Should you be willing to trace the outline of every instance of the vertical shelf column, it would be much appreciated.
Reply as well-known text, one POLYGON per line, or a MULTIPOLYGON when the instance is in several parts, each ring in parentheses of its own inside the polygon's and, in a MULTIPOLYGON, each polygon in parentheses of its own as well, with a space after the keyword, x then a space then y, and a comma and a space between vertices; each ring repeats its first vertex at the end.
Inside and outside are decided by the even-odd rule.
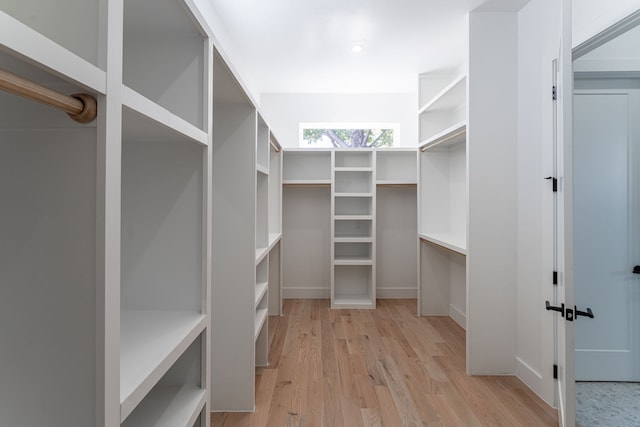
POLYGON ((375 160, 373 150, 336 150, 332 152, 332 183, 331 234, 332 238, 331 251, 331 298, 332 308, 376 308, 376 281, 375 260, 376 253, 375 238, 376 227, 375 220, 375 202, 376 198, 375 175, 375 160))

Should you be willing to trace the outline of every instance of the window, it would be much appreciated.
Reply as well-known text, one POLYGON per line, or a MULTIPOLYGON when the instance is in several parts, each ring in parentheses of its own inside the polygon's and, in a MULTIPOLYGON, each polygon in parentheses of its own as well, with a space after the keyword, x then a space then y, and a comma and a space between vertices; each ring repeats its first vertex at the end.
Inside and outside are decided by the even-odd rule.
POLYGON ((300 146, 310 148, 325 148, 329 147, 340 148, 371 148, 392 147, 397 139, 399 139, 399 124, 395 123, 300 123, 300 146))

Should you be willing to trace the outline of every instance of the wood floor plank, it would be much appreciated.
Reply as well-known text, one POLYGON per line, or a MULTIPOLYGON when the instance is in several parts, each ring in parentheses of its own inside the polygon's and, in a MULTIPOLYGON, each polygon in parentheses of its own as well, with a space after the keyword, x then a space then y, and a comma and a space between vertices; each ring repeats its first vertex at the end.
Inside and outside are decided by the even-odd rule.
POLYGON ((465 331, 449 317, 417 317, 415 300, 378 300, 378 308, 374 310, 332 310, 328 300, 285 300, 283 316, 269 318, 270 367, 256 369, 256 413, 217 413, 211 415, 212 427, 396 427, 422 426, 553 427, 558 426, 556 411, 542 401, 515 377, 473 377, 466 375, 465 331))

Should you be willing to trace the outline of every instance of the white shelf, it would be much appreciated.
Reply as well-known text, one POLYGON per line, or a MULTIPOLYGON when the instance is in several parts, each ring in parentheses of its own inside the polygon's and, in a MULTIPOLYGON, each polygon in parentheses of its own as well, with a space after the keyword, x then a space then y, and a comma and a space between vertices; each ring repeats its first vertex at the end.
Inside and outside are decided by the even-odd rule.
POLYGON ((330 186, 331 184, 331 179, 319 179, 315 180, 311 179, 307 180, 303 179, 298 180, 290 179, 288 180, 283 180, 283 185, 288 185, 293 186, 297 185, 302 186, 307 185, 330 186))
POLYGON ((333 305, 334 308, 374 308, 374 303, 368 295, 341 295, 339 296, 334 296, 333 305))
POLYGON ((437 111, 455 109, 461 104, 465 103, 466 99, 466 75, 463 74, 458 76, 449 84, 433 97, 424 104, 418 111, 418 115, 433 111, 437 111))
POLYGON ((270 252, 273 247, 280 241, 282 237, 282 233, 278 232, 280 233, 269 233, 269 238, 268 251, 270 252))
POLYGON ((333 169, 337 172, 369 172, 373 171, 373 167, 336 167, 333 169))
POLYGON ((417 180, 377 180, 376 183, 377 186, 416 186, 417 184, 417 180))
MULTIPOLYGON (((208 143, 208 134, 200 129, 161 106, 157 104, 135 91, 123 85, 122 90, 122 104, 131 110, 155 122, 155 123, 192 141, 206 146, 208 143)), ((137 135, 146 136, 144 139, 150 139, 146 135, 147 127, 142 123, 133 130, 137 135)), ((167 137, 162 135, 163 140, 167 137)))
POLYGON ((373 197, 373 193, 367 192, 369 193, 344 193, 336 192, 335 195, 335 197, 373 197))
POLYGON ((256 258, 255 263, 256 265, 260 263, 265 257, 268 253, 269 252, 269 248, 268 247, 265 247, 261 248, 257 248, 256 251, 256 258))
POLYGON ((260 165, 256 165, 256 168, 257 172, 267 176, 269 175, 269 171, 267 167, 260 165))
POLYGON ((420 149, 425 151, 438 149, 447 150, 454 149, 466 142, 466 121, 463 121, 454 125, 431 137, 422 142, 419 147, 420 149))
POLYGON ((183 386, 159 386, 154 388, 134 412, 122 423, 122 427, 192 427, 205 406, 206 395, 206 391, 194 385, 185 385, 183 386))
POLYGON ((256 284, 256 286, 255 307, 257 308, 260 303, 262 300, 268 289, 269 284, 266 280, 265 282, 261 282, 256 284))
POLYGON ((342 220, 371 220, 373 219, 373 215, 336 215, 335 214, 334 219, 339 221, 342 220))
POLYGON ((368 266, 372 265, 373 263, 372 259, 363 257, 341 257, 334 260, 334 265, 368 266))
POLYGON ((419 236, 420 239, 424 240, 455 252, 467 256, 467 251, 466 244, 462 240, 450 235, 435 233, 420 233, 419 236))
POLYGON ((106 73, 94 65, 36 31, 4 12, 0 10, 0 38, 3 46, 31 62, 36 62, 51 70, 95 91, 102 94, 106 94, 106 73))
POLYGON ((121 311, 120 389, 121 421, 125 420, 164 374, 205 328, 207 323, 205 315, 196 312, 182 311, 121 311))
POLYGON ((268 316, 268 308, 264 307, 266 308, 261 308, 257 310, 256 309, 255 320, 255 327, 254 340, 257 340, 264 325, 268 316))
POLYGON ((348 236, 350 237, 344 236, 339 236, 341 237, 336 236, 334 239, 334 242, 339 243, 372 243, 374 238, 370 237, 366 237, 348 236))

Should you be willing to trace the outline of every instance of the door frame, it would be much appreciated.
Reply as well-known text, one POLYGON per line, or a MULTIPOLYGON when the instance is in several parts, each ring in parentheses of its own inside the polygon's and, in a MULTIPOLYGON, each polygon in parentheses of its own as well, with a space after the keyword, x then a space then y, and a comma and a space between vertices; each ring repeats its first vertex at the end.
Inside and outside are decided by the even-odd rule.
MULTIPOLYGON (((556 112, 558 145, 556 152, 558 188, 557 211, 558 219, 556 223, 557 235, 558 298, 555 303, 564 303, 566 307, 574 307, 573 214, 573 137, 572 133, 573 119, 572 99, 573 95, 573 61, 581 57, 625 32, 640 25, 640 10, 636 11, 572 49, 572 11, 571 0, 562 0, 561 11, 561 37, 559 61, 558 104, 556 112)), ((555 332, 556 340, 556 360, 558 364, 557 385, 558 420, 560 426, 575 426, 576 399, 575 392, 575 329, 573 323, 557 317, 555 332)))

